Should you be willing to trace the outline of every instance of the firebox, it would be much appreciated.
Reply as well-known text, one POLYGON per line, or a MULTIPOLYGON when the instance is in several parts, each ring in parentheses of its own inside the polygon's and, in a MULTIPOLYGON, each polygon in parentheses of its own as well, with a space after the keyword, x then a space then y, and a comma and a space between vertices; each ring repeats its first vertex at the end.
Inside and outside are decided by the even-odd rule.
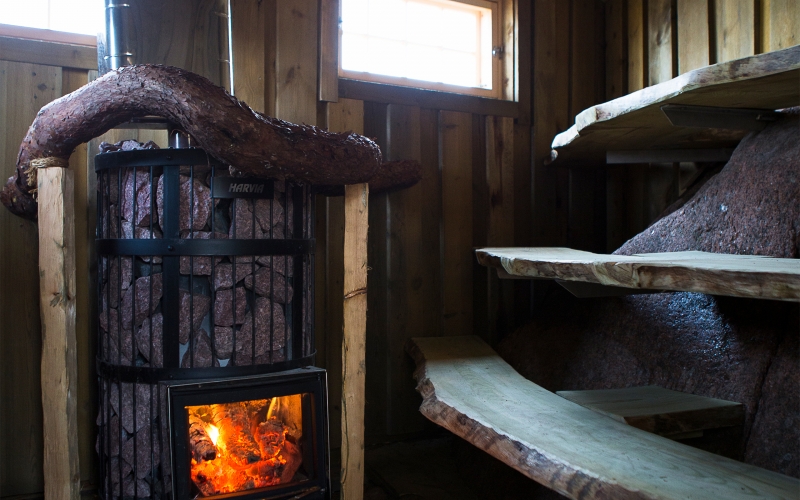
POLYGON ((105 147, 97 157, 98 350, 99 402, 97 451, 100 457, 102 498, 320 498, 329 498, 326 380, 324 371, 313 367, 314 194, 309 186, 281 180, 237 177, 203 151, 192 147, 163 149, 130 141, 105 147))
POLYGON ((324 498, 327 491, 327 426, 322 424, 326 406, 324 369, 310 368, 252 377, 189 383, 167 383, 170 406, 172 464, 176 498, 212 497, 236 493, 242 498, 324 498))

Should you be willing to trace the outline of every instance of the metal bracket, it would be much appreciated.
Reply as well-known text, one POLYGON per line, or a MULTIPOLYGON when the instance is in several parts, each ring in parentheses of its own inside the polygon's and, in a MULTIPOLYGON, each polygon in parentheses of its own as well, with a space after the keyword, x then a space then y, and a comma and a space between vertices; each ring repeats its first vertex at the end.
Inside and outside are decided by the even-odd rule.
POLYGON ((673 126, 712 128, 735 130, 747 130, 758 131, 763 129, 769 123, 777 120, 780 115, 773 110, 760 109, 728 108, 701 106, 667 104, 660 107, 673 126))

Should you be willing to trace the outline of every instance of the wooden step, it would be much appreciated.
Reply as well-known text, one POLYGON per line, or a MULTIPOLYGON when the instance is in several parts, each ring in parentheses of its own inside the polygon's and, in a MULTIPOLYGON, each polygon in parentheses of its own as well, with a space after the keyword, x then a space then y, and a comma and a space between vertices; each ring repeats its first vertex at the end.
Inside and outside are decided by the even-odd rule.
POLYGON ((454 433, 536 481, 572 499, 611 498, 687 499, 796 498, 800 489, 800 480, 695 449, 622 423, 558 396, 525 379, 506 363, 477 336, 415 338, 410 340, 406 348, 417 363, 416 377, 423 400, 420 410, 428 419, 454 433))
MULTIPOLYGON (((703 155, 710 154, 709 150, 733 148, 750 130, 734 130, 726 128, 702 128, 673 125, 661 109, 664 105, 713 107, 720 111, 745 108, 760 110, 776 110, 800 105, 800 44, 789 48, 704 67, 683 74, 673 79, 589 108, 577 115, 573 126, 555 137, 552 143, 552 161, 559 165, 587 164, 604 165, 608 151, 686 150, 697 149, 705 151, 703 155)), ((693 159, 685 157, 667 161, 702 161, 702 158, 693 159)))
POLYGON ((676 440, 700 437, 705 430, 742 426, 744 419, 744 408, 741 403, 700 396, 667 389, 657 386, 645 386, 617 389, 565 391, 557 391, 556 394, 575 403, 637 428, 676 440))
POLYGON ((596 254, 572 249, 555 247, 551 248, 487 248, 475 250, 478 260, 484 266, 497 268, 501 276, 556 279, 561 280, 567 289, 579 296, 609 295, 595 285, 613 287, 613 291, 632 292, 645 290, 660 291, 685 291, 728 296, 795 301, 800 300, 800 259, 787 259, 758 256, 721 254, 694 251, 665 253, 639 254, 629 256, 596 254), (580 282, 596 286, 587 290, 571 289, 569 284, 580 284, 580 282))

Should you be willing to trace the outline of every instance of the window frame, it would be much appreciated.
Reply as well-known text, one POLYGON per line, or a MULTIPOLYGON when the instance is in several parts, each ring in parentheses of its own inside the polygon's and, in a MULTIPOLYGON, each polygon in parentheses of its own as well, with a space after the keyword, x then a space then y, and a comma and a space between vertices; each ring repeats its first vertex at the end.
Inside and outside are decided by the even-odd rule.
POLYGON ((399 77, 342 69, 342 36, 343 32, 341 24, 342 10, 342 4, 344 0, 340 0, 337 32, 338 56, 338 75, 339 79, 396 86, 405 88, 429 90, 501 100, 513 100, 515 96, 507 96, 503 83, 505 59, 504 54, 506 50, 502 29, 504 24, 502 0, 446 0, 454 2, 491 9, 492 15, 491 29, 492 43, 491 65, 492 69, 492 89, 487 89, 420 80, 404 77, 399 77))

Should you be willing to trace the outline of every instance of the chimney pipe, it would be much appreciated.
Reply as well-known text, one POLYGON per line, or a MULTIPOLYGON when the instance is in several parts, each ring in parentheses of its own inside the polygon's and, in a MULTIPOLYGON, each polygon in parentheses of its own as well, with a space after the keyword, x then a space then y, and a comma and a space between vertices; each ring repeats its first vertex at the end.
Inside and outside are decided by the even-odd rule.
POLYGON ((106 46, 106 53, 104 57, 106 62, 106 67, 112 70, 135 64, 133 49, 133 39, 134 35, 131 4, 132 0, 105 0, 106 46))

